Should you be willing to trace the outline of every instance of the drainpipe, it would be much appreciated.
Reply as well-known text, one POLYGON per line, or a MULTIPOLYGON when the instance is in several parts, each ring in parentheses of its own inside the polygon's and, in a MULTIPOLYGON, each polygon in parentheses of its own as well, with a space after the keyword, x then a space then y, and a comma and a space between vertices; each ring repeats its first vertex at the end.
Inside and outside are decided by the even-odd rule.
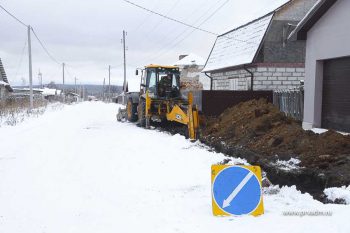
POLYGON ((250 74, 251 78, 251 91, 253 91, 253 85, 254 77, 254 73, 249 70, 248 69, 245 65, 243 68, 250 74))
POLYGON ((210 77, 210 90, 212 90, 213 84, 213 77, 209 76, 205 71, 204 73, 209 79, 210 77))

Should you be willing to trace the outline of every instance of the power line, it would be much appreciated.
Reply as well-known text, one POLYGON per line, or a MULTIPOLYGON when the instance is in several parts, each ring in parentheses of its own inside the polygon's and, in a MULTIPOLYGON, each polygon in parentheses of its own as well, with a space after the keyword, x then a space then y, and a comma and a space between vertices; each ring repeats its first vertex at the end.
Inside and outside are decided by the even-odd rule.
POLYGON ((34 35, 38 41, 41 46, 49 57, 56 63, 60 65, 62 64, 58 62, 48 51, 44 45, 35 32, 33 28, 31 28, 32 31, 34 35))
MULTIPOLYGON (((138 24, 138 26, 131 30, 132 32, 136 31, 142 27, 148 20, 151 16, 153 14, 151 13, 149 14, 145 17, 142 19, 141 23, 138 24)), ((161 1, 162 0, 158 0, 154 6, 153 8, 156 8, 161 1)))
MULTIPOLYGON (((37 35, 32 27, 30 27, 31 30, 41 46, 47 54, 55 63, 60 64, 48 51, 47 49, 37 35)), ((7 10, 1 5, 0 6, 1 10, 2 9, 9 15, 14 19, 21 24, 26 27, 28 27, 28 25, 24 23, 24 22, 19 19, 14 15, 7 10)))
POLYGON ((217 12, 223 8, 230 0, 226 0, 226 1, 222 3, 224 4, 222 4, 210 15, 197 27, 200 27, 201 26, 214 16, 217 12))
POLYGON ((27 47, 27 40, 26 40, 23 48, 21 54, 21 58, 20 58, 18 66, 15 74, 15 78, 17 78, 17 76, 22 65, 22 63, 26 47, 27 47))
POLYGON ((27 27, 27 24, 26 24, 11 13, 7 10, 1 5, 0 4, 0 8, 1 8, 9 15, 18 22, 24 26, 27 27))
MULTIPOLYGON (((168 14, 175 9, 175 7, 179 4, 180 0, 176 0, 174 3, 166 13, 167 14, 168 14)), ((154 25, 154 27, 153 27, 149 30, 147 31, 151 32, 153 31, 160 26, 163 22, 164 18, 160 21, 160 22, 154 25)), ((146 34, 146 38, 147 36, 147 35, 149 36, 150 34, 146 34)))
MULTIPOLYGON (((185 35, 182 39, 178 41, 174 44, 164 53, 162 53, 158 56, 155 59, 164 55, 165 53, 166 55, 169 51, 170 50, 175 47, 182 42, 188 38, 195 30, 194 28, 192 31, 185 35)), ((210 19, 223 7, 231 0, 227 0, 221 5, 211 14, 198 25, 198 27, 202 26, 205 23, 210 19)), ((184 33, 182 33, 174 39, 174 41, 178 39, 184 33)))
MULTIPOLYGON (((172 45, 174 41, 175 41, 187 32, 188 28, 185 28, 185 29, 175 36, 175 38, 171 38, 171 42, 159 47, 158 51, 155 55, 152 49, 152 55, 147 55, 151 53, 150 52, 145 55, 144 58, 140 59, 139 59, 135 62, 134 63, 136 67, 136 63, 141 63, 148 62, 148 60, 152 60, 153 58, 157 58, 160 56, 157 54, 161 54, 164 50, 165 52, 166 48, 172 45)), ((202 13, 192 24, 196 25, 203 17, 207 15, 218 2, 210 5, 209 8, 202 13)), ((159 43, 161 42, 168 38, 165 38, 164 36, 159 38, 153 43, 159 43)), ((190 15, 192 15, 205 7, 204 6, 203 4, 199 9, 194 10, 190 15)), ((149 39, 149 35, 148 37, 146 33, 145 38, 149 39)), ((220 3, 221 0, 219 0, 220 3)))
MULTIPOLYGON (((156 59, 168 53, 171 49, 175 47, 189 37, 196 29, 194 29, 188 33, 186 35, 187 29, 186 29, 183 31, 175 37, 172 41, 173 42, 177 40, 184 35, 185 35, 183 38, 178 41, 174 43, 171 43, 162 47, 159 52, 155 55, 152 55, 147 58, 149 58, 156 59), (167 46, 169 45, 170 47, 167 46)), ((217 8, 207 17, 198 25, 198 27, 202 26, 205 23, 210 19, 231 0, 227 0, 224 2, 217 8)), ((210 9, 209 9, 197 19, 194 23, 195 24, 201 19, 208 13, 210 12, 210 9)))
POLYGON ((125 2, 141 9, 157 15, 161 17, 165 18, 169 20, 183 25, 200 31, 213 35, 218 36, 219 34, 203 29, 189 24, 184 22, 167 16, 149 9, 134 3, 128 0, 122 0, 125 2))

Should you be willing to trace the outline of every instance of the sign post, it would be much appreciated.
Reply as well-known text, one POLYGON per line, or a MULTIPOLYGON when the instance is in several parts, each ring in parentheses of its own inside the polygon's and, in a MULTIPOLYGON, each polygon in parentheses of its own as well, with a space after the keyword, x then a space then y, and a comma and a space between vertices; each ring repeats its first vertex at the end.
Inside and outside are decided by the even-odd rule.
POLYGON ((212 200, 213 214, 216 216, 234 216, 249 215, 258 216, 264 213, 263 201, 261 185, 261 168, 257 166, 243 166, 221 165, 213 165, 211 169, 212 191, 212 200))

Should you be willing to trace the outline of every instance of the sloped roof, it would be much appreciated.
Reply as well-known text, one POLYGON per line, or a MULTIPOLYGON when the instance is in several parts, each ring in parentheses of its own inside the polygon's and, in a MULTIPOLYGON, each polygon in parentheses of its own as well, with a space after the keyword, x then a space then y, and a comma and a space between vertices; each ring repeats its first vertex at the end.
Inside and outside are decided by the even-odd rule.
POLYGON ((307 38, 307 33, 318 20, 330 9, 337 0, 319 0, 314 6, 299 23, 293 32, 290 34, 289 39, 293 38, 295 34, 296 35, 298 40, 306 40, 307 38))
POLYGON ((0 81, 2 81, 6 83, 8 83, 8 82, 5 70, 4 69, 1 58, 0 59, 0 81))
POLYGON ((1 81, 7 84, 6 86, 5 84, 6 89, 11 92, 13 91, 13 90, 8 81, 5 70, 3 66, 1 58, 0 59, 0 81, 1 81))
POLYGON ((206 61, 205 60, 205 59, 193 53, 191 53, 182 59, 177 61, 174 65, 176 66, 180 66, 193 65, 204 66, 206 61))
POLYGON ((259 49, 268 28, 274 15, 274 12, 266 15, 249 23, 224 34, 219 36, 218 37, 210 54, 204 69, 203 72, 207 72, 221 69, 231 67, 252 63, 259 49))

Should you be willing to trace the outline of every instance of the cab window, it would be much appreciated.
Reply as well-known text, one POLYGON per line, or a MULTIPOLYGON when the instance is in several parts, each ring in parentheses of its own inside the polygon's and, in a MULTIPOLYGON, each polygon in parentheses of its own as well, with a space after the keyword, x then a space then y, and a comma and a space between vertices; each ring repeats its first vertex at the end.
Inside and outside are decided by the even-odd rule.
POLYGON ((149 71, 148 72, 147 78, 148 84, 148 90, 153 93, 155 93, 156 89, 156 72, 153 70, 149 71))

